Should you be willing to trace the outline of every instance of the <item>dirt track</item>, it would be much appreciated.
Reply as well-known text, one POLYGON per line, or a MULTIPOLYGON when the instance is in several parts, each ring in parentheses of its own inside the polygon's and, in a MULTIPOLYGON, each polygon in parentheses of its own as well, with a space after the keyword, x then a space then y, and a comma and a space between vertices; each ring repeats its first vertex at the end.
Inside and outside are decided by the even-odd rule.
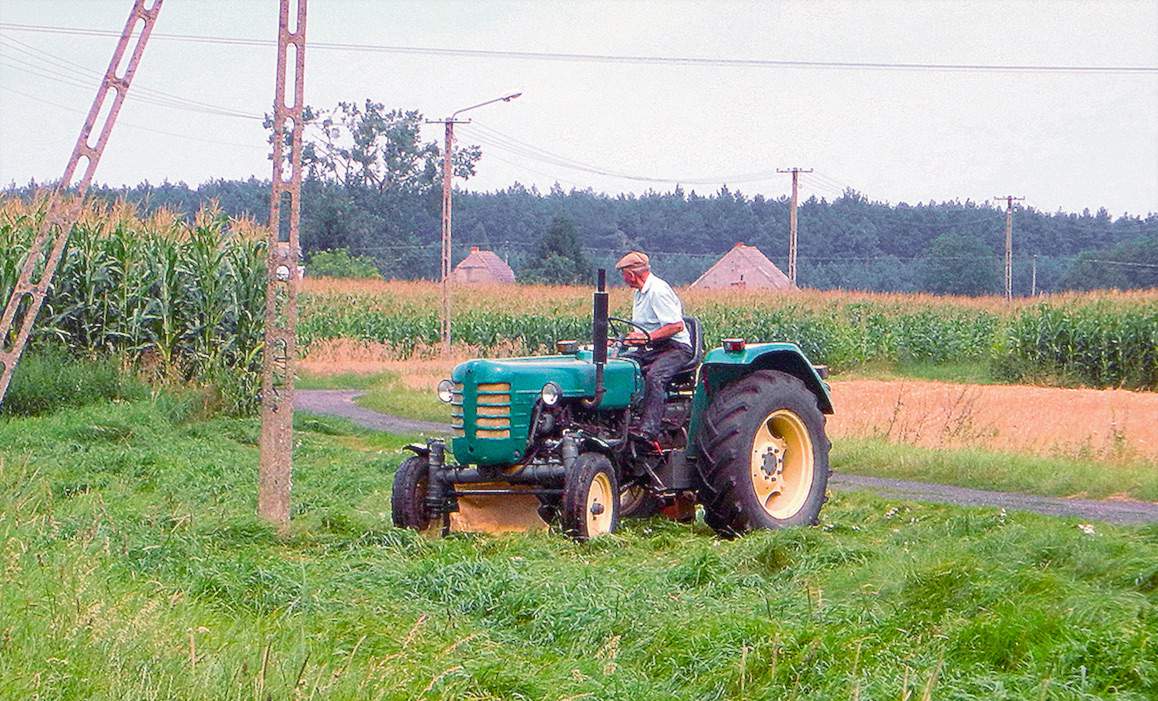
MULTIPOLYGON (((1035 512, 1055 516, 1078 517, 1120 524, 1136 524, 1158 522, 1158 503, 1112 500, 1082 500, 988 491, 944 485, 841 474, 832 475, 830 486, 838 491, 871 491, 886 498, 954 504, 965 506, 985 506, 1035 512)), ((363 392, 348 390, 301 390, 296 393, 295 409, 312 413, 344 417, 363 427, 378 430, 408 433, 441 434, 448 432, 450 425, 406 419, 383 414, 360 407, 353 401, 363 392)))

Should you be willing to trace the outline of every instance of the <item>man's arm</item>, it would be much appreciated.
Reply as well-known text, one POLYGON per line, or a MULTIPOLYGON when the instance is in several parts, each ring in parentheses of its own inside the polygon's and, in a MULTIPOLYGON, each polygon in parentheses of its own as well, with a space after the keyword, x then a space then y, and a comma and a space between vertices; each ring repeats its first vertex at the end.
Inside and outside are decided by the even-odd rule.
MULTIPOLYGON (((670 338, 684 329, 684 323, 683 320, 665 325, 650 333, 650 338, 652 342, 664 340, 670 338)), ((629 344, 634 345, 642 345, 647 341, 647 337, 640 331, 636 330, 630 333, 626 339, 629 344)))

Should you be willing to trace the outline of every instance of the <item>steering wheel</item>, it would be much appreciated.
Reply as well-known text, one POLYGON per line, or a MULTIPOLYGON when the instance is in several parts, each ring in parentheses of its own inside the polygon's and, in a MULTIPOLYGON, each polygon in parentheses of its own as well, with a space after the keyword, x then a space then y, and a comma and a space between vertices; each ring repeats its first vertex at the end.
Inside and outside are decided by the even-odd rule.
MULTIPOLYGON (((645 328, 639 324, 630 320, 617 317, 609 317, 609 323, 616 322, 633 327, 643 333, 645 340, 644 345, 649 345, 652 341, 651 333, 645 328)), ((626 343, 627 334, 622 334, 611 338, 618 346, 626 348, 633 347, 638 347, 626 343)))

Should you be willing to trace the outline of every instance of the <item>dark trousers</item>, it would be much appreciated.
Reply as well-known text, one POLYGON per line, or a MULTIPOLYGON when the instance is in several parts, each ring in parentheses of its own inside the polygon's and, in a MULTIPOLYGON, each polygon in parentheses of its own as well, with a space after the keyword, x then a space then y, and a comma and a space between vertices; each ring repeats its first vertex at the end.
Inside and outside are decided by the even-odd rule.
POLYGON ((665 386, 677 372, 691 361, 694 355, 690 347, 679 343, 669 342, 655 347, 635 351, 625 356, 635 360, 641 365, 645 379, 645 391, 642 403, 642 412, 639 427, 639 432, 654 437, 659 431, 664 411, 666 395, 665 386))

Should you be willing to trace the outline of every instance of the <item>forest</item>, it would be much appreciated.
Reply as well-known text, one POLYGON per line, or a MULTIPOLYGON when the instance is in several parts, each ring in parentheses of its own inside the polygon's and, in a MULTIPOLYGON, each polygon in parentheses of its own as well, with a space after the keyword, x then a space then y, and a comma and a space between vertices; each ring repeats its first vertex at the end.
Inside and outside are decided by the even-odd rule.
MULTIPOLYGON (((639 194, 607 194, 588 189, 565 190, 557 184, 545 192, 516 183, 500 191, 469 190, 469 179, 487 159, 481 147, 465 143, 455 149, 454 261, 461 260, 472 245, 492 249, 509 262, 518 276, 526 270, 534 280, 568 282, 571 273, 554 281, 535 262, 554 255, 580 255, 586 264, 608 264, 628 248, 646 251, 666 279, 677 284, 690 283, 737 242, 756 246, 782 269, 787 270, 789 198, 769 198, 726 187, 708 192, 678 187, 639 194)), ((301 240, 306 261, 320 251, 343 250, 363 264, 372 264, 385 278, 433 278, 437 275, 440 234, 441 147, 421 138, 422 113, 366 103, 342 103, 330 110, 309 110, 302 201, 301 240)), ((1005 211, 998 203, 970 201, 895 203, 876 201, 851 187, 833 199, 810 196, 799 203, 799 283, 801 287, 980 295, 1001 291, 1005 211)), ((1020 205, 1013 212, 1014 244, 1013 287, 1016 295, 1074 289, 1158 287, 1158 212, 1112 216, 1107 211, 1047 212, 1020 205)), ((131 187, 94 186, 90 192, 101 199, 131 201, 145 214, 160 207, 191 215, 212 200, 226 215, 266 221, 269 181, 250 177, 245 180, 213 180, 194 186, 181 182, 141 183, 131 187)), ((7 194, 30 195, 39 184, 6 187, 7 194)))

